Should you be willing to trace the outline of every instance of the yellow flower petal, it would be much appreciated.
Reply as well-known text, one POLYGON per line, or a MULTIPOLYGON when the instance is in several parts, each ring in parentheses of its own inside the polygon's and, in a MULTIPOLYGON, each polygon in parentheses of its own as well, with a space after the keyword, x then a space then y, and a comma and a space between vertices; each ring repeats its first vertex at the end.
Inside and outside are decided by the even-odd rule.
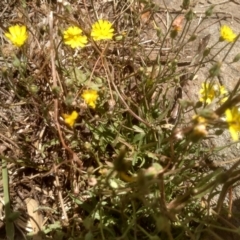
POLYGON ((226 90, 224 86, 220 86, 220 90, 219 88, 220 92, 221 97, 222 95, 221 102, 222 103, 223 103, 228 99, 227 94, 228 96, 228 91, 226 90))
POLYGON ((232 111, 229 109, 228 108, 225 112, 226 118, 227 123, 228 122, 232 122, 233 118, 232 120, 232 111))
POLYGON ((210 104, 212 102, 215 97, 215 91, 213 85, 208 83, 202 83, 202 89, 200 89, 200 93, 201 97, 200 96, 200 101, 206 103, 206 104, 210 104))
POLYGON ((227 122, 229 127, 229 131, 233 140, 236 141, 239 139, 238 134, 240 131, 240 113, 237 107, 233 107, 232 109, 227 109, 225 112, 226 118, 226 122, 227 122))
POLYGON ((78 113, 75 111, 74 111, 70 114, 63 114, 63 116, 65 123, 71 127, 73 127, 77 118, 78 118, 78 113))
POLYGON ((70 45, 72 49, 73 48, 82 47, 83 49, 87 43, 87 37, 83 35, 82 36, 82 31, 79 27, 73 26, 64 31, 63 36, 63 40, 66 45, 70 45))
POLYGON ((238 133, 234 127, 230 126, 229 129, 229 131, 233 140, 234 141, 238 141, 239 137, 238 138, 238 133))
POLYGON ((216 97, 221 98, 221 101, 222 103, 226 101, 227 99, 226 94, 228 93, 224 86, 217 84, 202 83, 202 87, 199 92, 201 96, 200 97, 200 101, 206 103, 206 104, 210 104, 216 97))
POLYGON ((206 128, 206 124, 205 123, 201 124, 203 123, 199 124, 196 124, 198 125, 194 126, 191 138, 193 139, 191 140, 197 141, 204 137, 208 135, 208 132, 206 128))
POLYGON ((87 104, 94 109, 95 109, 96 105, 97 97, 98 99, 98 94, 96 90, 89 89, 91 90, 87 90, 83 91, 82 95, 81 95, 84 100, 85 100, 86 104, 87 104))
POLYGON ((113 37, 114 33, 114 29, 112 27, 112 23, 106 20, 102 20, 102 19, 96 22, 92 25, 91 35, 94 41, 105 40, 111 40, 113 37))
POLYGON ((24 44, 28 37, 28 32, 27 34, 26 26, 14 25, 15 26, 10 26, 8 30, 10 32, 6 32, 5 35, 15 46, 20 47, 24 44))
POLYGON ((229 42, 231 42, 235 41, 235 40, 237 36, 230 27, 229 27, 225 25, 223 25, 220 30, 221 40, 229 42))
POLYGON ((203 117, 198 115, 194 115, 192 118, 193 122, 196 124, 203 124, 207 123, 207 119, 203 117))

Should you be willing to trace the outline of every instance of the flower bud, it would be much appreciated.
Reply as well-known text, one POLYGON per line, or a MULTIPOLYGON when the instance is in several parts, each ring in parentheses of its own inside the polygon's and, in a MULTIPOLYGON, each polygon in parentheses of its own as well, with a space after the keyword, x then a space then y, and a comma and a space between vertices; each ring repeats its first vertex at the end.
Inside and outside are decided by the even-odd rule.
POLYGON ((208 17, 212 15, 213 11, 214 5, 210 6, 205 12, 205 16, 208 17))
POLYGON ((198 141, 204 137, 208 135, 208 132, 206 128, 206 124, 202 123, 199 124, 198 123, 195 127, 194 125, 193 131, 190 136, 190 138, 193 142, 197 142, 198 141))
POLYGON ((170 34, 170 37, 173 39, 175 39, 178 33, 178 31, 174 29, 173 29, 170 34))
POLYGON ((185 17, 186 20, 189 21, 193 20, 193 19, 196 15, 192 10, 191 8, 186 14, 185 17))
POLYGON ((238 62, 240 59, 240 53, 238 54, 237 54, 234 58, 232 62, 238 62))
POLYGON ((188 9, 190 5, 190 0, 183 0, 181 7, 181 8, 186 9, 188 9))
POLYGON ((39 90, 38 86, 34 85, 36 84, 31 84, 29 87, 29 91, 34 94, 36 94, 39 90))
POLYGON ((215 64, 209 71, 209 72, 210 77, 215 77, 219 75, 220 73, 220 69, 222 64, 219 62, 215 64))

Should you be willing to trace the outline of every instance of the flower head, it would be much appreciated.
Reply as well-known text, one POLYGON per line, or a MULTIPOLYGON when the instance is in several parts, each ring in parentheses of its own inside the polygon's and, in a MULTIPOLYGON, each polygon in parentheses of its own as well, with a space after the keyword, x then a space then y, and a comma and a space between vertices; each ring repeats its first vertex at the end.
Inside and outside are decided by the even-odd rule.
POLYGON ((223 25, 222 27, 221 25, 220 34, 221 35, 220 40, 223 41, 231 42, 235 41, 235 40, 237 36, 230 27, 229 27, 225 25, 223 25))
POLYGON ((204 117, 199 115, 195 115, 194 117, 193 115, 192 122, 193 122, 192 131, 190 135, 190 139, 194 142, 196 142, 204 137, 206 137, 208 134, 207 127, 208 123, 208 119, 204 117))
POLYGON ((63 114, 63 116, 65 123, 71 127, 73 127, 73 124, 74 126, 76 120, 78 117, 78 113, 75 111, 74 111, 70 114, 63 114))
POLYGON ((63 36, 64 43, 71 46, 71 48, 84 47, 87 43, 87 37, 83 35, 82 36, 82 31, 79 27, 73 26, 64 31, 63 36))
POLYGON ((199 94, 200 92, 201 98, 200 96, 200 101, 206 103, 206 104, 210 104, 213 100, 214 98, 219 97, 225 96, 225 97, 221 99, 221 102, 225 102, 227 98, 226 96, 227 94, 228 93, 224 86, 217 84, 202 83, 202 89, 201 87, 199 94))
POLYGON ((206 103, 206 104, 210 104, 212 102, 216 95, 216 90, 215 92, 214 85, 212 84, 206 83, 202 83, 202 89, 201 87, 200 92, 201 98, 200 96, 200 101, 206 103))
POLYGON ((111 40, 113 38, 114 32, 113 34, 114 30, 112 27, 112 23, 106 20, 102 20, 102 19, 96 22, 92 25, 91 36, 92 36, 94 41, 105 40, 111 40))
POLYGON ((202 138, 207 136, 208 134, 208 132, 206 128, 206 124, 202 123, 200 123, 193 127, 193 131, 191 135, 191 140, 194 142, 196 142, 202 138))
POLYGON ((178 32, 182 30, 182 28, 184 17, 183 15, 179 15, 173 22, 172 26, 174 30, 178 32))
POLYGON ((199 115, 195 115, 192 117, 192 121, 196 124, 203 124, 207 123, 207 119, 199 115))
POLYGON ((5 35, 15 46, 20 47, 24 44, 28 37, 28 32, 27 34, 26 26, 14 25, 15 26, 10 26, 8 29, 9 32, 6 32, 5 35))
POLYGON ((82 95, 81 95, 84 100, 85 100, 86 104, 87 104, 94 109, 95 109, 96 105, 97 97, 98 99, 98 94, 96 90, 89 89, 91 90, 87 90, 83 91, 82 95))
POLYGON ((228 109, 225 112, 226 116, 226 120, 228 124, 229 131, 233 140, 236 141, 239 139, 238 134, 238 133, 240 130, 240 113, 237 107, 232 107, 234 108, 228 109))

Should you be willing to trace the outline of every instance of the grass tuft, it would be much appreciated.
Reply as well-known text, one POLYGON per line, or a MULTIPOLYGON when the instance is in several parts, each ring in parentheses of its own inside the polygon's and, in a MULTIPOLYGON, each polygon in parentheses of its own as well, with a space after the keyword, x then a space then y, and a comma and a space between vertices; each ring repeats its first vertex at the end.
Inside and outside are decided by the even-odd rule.
POLYGON ((1 228, 1 233, 11 240, 19 233, 23 238, 30 237, 38 239, 133 239, 167 239, 171 240, 200 239, 212 235, 217 239, 222 239, 221 233, 239 235, 238 227, 232 222, 237 218, 232 210, 235 187, 240 179, 239 158, 226 160, 232 163, 227 169, 215 166, 211 159, 221 155, 221 150, 238 142, 240 129, 239 92, 239 79, 232 89, 221 82, 222 67, 226 63, 234 65, 239 61, 239 54, 229 61, 230 55, 239 40, 239 35, 229 26, 218 21, 210 24, 210 19, 214 14, 215 8, 211 5, 201 17, 195 12, 189 1, 183 1, 178 11, 169 8, 165 1, 159 5, 151 1, 68 1, 21 1, 15 5, 6 4, 1 25, 1 36, 3 44, 1 48, 0 107, 0 128, 2 171, 5 213, 4 219, 5 231, 1 228), (202 37, 201 31, 208 22, 210 26, 220 24, 219 30, 211 41, 211 34, 202 37), (229 131, 230 138, 221 146, 212 146, 209 140, 221 137, 229 131), (200 85, 198 80, 203 72, 204 76, 200 85), (197 92, 190 87, 197 85, 197 92))

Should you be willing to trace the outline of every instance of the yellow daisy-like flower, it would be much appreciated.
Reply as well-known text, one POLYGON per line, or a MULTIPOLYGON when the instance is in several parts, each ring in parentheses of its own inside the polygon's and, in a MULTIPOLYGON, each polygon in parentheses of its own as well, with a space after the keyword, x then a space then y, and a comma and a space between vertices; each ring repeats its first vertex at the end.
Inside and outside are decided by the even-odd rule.
MULTIPOLYGON (((214 98, 224 96, 228 93, 224 86, 217 84, 202 83, 202 89, 201 87, 199 94, 200 92, 201 98, 200 96, 200 101, 206 103, 206 104, 210 104, 213 100, 214 98)), ((225 97, 221 99, 221 101, 222 103, 226 101, 227 99, 227 97, 225 97)))
POLYGON ((102 19, 96 22, 92 25, 91 36, 92 37, 94 41, 105 40, 111 40, 113 37, 114 33, 114 29, 112 27, 112 23, 106 20, 102 20, 102 19))
POLYGON ((225 112, 226 116, 226 120, 228 124, 229 131, 233 140, 236 141, 239 139, 238 133, 240 130, 240 113, 237 107, 232 107, 234 108, 228 109, 225 112))
POLYGON ((206 104, 210 104, 216 96, 216 90, 214 89, 214 85, 212 84, 206 83, 202 83, 202 89, 201 87, 200 92, 201 98, 200 96, 200 101, 206 103, 206 104))
POLYGON ((87 104, 94 109, 95 109, 96 105, 97 97, 98 99, 98 94, 96 90, 95 90, 89 89, 91 90, 87 90, 83 91, 82 95, 80 96, 85 100, 86 104, 87 104))
POLYGON ((63 114, 63 116, 65 123, 71 127, 73 127, 77 118, 78 118, 78 113, 75 111, 74 111, 70 114, 63 114))
POLYGON ((220 32, 221 38, 220 36, 220 41, 223 41, 232 42, 236 39, 237 35, 235 34, 231 28, 225 25, 224 25, 222 26, 221 27, 220 32))
POLYGON ((83 35, 82 36, 82 31, 79 27, 73 26, 64 31, 63 36, 64 43, 67 45, 70 45, 72 49, 73 48, 82 47, 83 49, 87 43, 87 37, 83 35))
POLYGON ((28 37, 28 35, 27 31, 26 26, 14 25, 15 26, 10 26, 8 29, 9 32, 6 32, 5 35, 15 46, 20 47, 24 44, 28 37))

